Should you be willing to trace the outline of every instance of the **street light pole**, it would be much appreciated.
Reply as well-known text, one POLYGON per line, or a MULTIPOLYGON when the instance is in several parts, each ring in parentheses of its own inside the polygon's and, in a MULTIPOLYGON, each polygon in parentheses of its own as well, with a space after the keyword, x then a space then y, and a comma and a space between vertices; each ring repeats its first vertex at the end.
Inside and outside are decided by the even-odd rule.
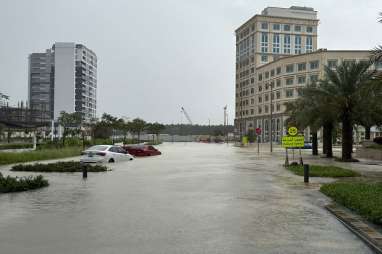
POLYGON ((273 152, 273 126, 272 122, 273 114, 273 84, 269 85, 271 86, 270 103, 270 132, 269 131, 270 135, 270 152, 273 152))

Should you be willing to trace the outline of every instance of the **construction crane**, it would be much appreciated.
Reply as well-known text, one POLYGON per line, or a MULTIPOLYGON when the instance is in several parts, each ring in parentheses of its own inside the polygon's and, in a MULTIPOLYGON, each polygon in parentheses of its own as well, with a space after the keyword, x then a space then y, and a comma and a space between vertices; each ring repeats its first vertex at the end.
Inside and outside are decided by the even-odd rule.
POLYGON ((192 121, 190 117, 184 108, 185 107, 181 107, 181 111, 185 116, 187 119, 189 123, 189 124, 193 125, 192 121))

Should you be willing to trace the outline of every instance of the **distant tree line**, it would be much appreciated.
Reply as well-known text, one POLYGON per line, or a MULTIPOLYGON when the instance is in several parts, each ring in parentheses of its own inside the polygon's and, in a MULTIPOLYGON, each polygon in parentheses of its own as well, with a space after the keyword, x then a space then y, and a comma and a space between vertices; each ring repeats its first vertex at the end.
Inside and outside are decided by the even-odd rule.
POLYGON ((210 126, 206 125, 202 125, 192 124, 194 125, 186 124, 167 124, 164 129, 163 132, 164 133, 172 135, 207 135, 222 136, 229 132, 233 132, 234 130, 234 126, 230 125, 225 126, 223 125, 212 125, 210 126))

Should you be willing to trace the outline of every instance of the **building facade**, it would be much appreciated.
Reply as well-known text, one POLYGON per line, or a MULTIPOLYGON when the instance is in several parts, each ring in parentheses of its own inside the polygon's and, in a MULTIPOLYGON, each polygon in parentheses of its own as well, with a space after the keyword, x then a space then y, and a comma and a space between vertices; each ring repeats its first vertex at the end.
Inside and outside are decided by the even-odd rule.
POLYGON ((235 121, 236 133, 241 135, 249 131, 245 122, 254 116, 254 110, 251 106, 255 99, 254 92, 257 87, 257 68, 287 56, 309 53, 317 50, 317 30, 318 24, 317 13, 313 8, 293 6, 289 8, 268 7, 264 9, 261 14, 256 15, 243 24, 235 31, 236 37, 236 84, 235 121))
MULTIPOLYGON (((285 112, 285 104, 298 98, 301 88, 324 77, 324 67, 334 68, 343 62, 370 61, 371 51, 353 50, 337 50, 317 49, 317 30, 318 24, 317 13, 313 8, 293 6, 289 8, 268 7, 259 15, 255 15, 236 30, 236 59, 235 130, 237 135, 246 135, 250 129, 261 128, 263 132, 259 138, 261 142, 280 141, 283 134, 286 133, 285 122, 288 116, 285 112)), ((375 66, 378 70, 382 69, 381 63, 375 66)), ((306 137, 309 138, 309 129, 306 129, 306 137)))
MULTIPOLYGON (((284 123, 288 116, 285 112, 285 104, 298 98, 301 88, 320 79, 324 78, 325 66, 335 69, 335 67, 343 62, 350 62, 369 61, 371 55, 371 51, 332 50, 321 49, 314 52, 285 57, 279 59, 257 68, 255 86, 246 89, 250 95, 243 97, 243 109, 245 117, 243 123, 245 129, 255 128, 260 127, 263 131, 260 140, 266 142, 270 141, 270 129, 272 125, 273 141, 280 141, 282 136, 286 131, 284 123)), ((306 137, 310 137, 307 129, 306 137)))
POLYGON ((6 107, 8 105, 9 101, 9 96, 4 94, 0 92, 0 108, 2 107, 6 107))
POLYGON ((47 112, 51 119, 57 119, 61 111, 71 112, 81 112, 84 120, 88 120, 96 116, 96 99, 97 77, 97 57, 95 53, 83 45, 79 44, 64 42, 56 42, 51 49, 47 49, 45 53, 33 53, 29 55, 29 77, 28 85, 29 95, 28 97, 30 108, 47 112))

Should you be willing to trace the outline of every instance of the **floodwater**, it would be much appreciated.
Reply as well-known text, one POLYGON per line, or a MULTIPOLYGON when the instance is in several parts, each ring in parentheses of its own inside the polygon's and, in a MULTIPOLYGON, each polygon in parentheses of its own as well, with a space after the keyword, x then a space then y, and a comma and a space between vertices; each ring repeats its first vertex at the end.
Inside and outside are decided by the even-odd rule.
MULTIPOLYGON (((327 211, 323 207, 329 200, 317 191, 319 185, 314 182, 308 186, 303 185, 301 177, 294 176, 282 168, 283 156, 257 155, 253 149, 236 148, 225 144, 168 143, 157 147, 164 152, 161 156, 142 158, 129 162, 112 164, 113 172, 90 173, 86 181, 82 180, 81 174, 44 174, 50 183, 49 187, 34 191, 8 194, 0 194, 0 254, 29 254, 52 253, 59 254, 136 253, 140 254, 205 253, 283 253, 347 253, 372 253, 364 243, 351 233, 327 211)), ((1 168, 3 174, 21 175, 22 173, 8 172, 9 165, 1 168)))

